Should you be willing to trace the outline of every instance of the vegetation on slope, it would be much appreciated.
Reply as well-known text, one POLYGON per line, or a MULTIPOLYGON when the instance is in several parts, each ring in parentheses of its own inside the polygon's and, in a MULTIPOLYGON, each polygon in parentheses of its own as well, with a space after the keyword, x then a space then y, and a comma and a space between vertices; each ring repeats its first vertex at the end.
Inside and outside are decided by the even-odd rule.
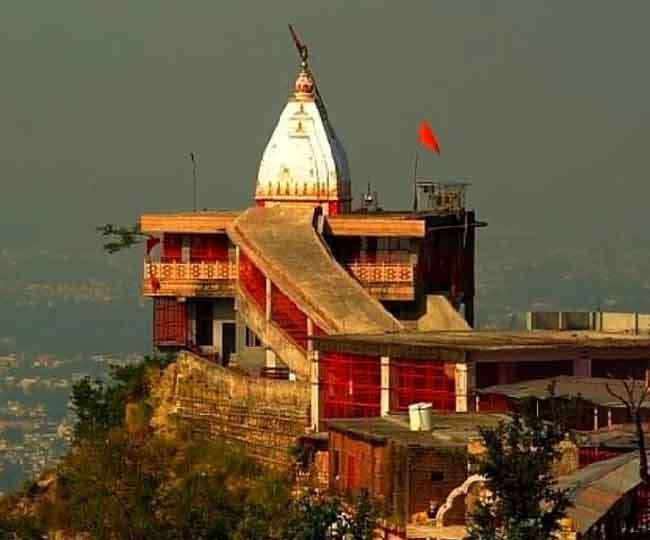
POLYGON ((147 357, 141 365, 112 368, 114 385, 85 379, 74 385, 72 401, 78 417, 73 448, 54 471, 19 494, 0 503, 0 538, 40 538, 48 531, 64 531, 72 538, 85 533, 96 539, 139 539, 292 540, 367 540, 371 538, 377 515, 375 507, 363 493, 345 514, 342 500, 310 489, 295 490, 292 471, 266 471, 236 447, 200 437, 184 429, 173 439, 159 437, 150 431, 147 400, 150 380, 170 363, 169 359, 147 357))

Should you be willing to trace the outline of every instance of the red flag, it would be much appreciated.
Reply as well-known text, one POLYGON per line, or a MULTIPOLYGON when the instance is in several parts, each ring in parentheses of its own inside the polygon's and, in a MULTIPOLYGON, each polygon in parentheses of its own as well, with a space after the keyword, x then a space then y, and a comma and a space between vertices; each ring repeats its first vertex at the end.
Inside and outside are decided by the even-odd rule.
POLYGON ((160 243, 160 239, 152 236, 147 238, 146 243, 146 255, 149 255, 152 249, 159 243, 160 243))
POLYGON ((419 142, 425 147, 431 151, 436 153, 440 155, 440 147, 439 142, 435 133, 428 122, 424 121, 420 124, 419 131, 419 142))

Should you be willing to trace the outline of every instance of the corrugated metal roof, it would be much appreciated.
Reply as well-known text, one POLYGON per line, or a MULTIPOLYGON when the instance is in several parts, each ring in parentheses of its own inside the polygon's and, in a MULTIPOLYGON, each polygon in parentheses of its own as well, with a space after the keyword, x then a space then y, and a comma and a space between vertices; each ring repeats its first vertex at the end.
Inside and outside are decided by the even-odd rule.
MULTIPOLYGON (((549 395, 549 385, 555 383, 555 397, 579 397, 584 400, 600 406, 615 408, 624 406, 617 399, 611 396, 607 390, 607 384, 617 394, 627 396, 623 385, 625 381, 616 379, 567 376, 559 376, 551 378, 524 381, 517 383, 492 386, 476 390, 480 394, 500 394, 515 399, 535 398, 540 399, 547 399, 549 395)), ((643 381, 636 381, 635 395, 640 398, 640 392, 645 392, 645 385, 643 381)), ((650 408, 650 402, 645 402, 644 407, 650 408)))
POLYGON ((609 512, 612 507, 623 497, 641 483, 639 472, 639 460, 638 453, 632 452, 608 460, 595 463, 588 466, 560 479, 558 486, 563 489, 568 488, 574 490, 572 498, 573 505, 568 511, 568 515, 574 522, 578 532, 584 533, 609 512))

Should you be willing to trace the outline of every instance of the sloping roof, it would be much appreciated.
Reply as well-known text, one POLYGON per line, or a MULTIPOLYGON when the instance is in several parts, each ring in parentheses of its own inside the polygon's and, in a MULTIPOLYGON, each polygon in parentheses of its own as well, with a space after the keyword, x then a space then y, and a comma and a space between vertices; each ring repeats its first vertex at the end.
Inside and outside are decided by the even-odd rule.
POLYGON ((562 489, 568 488, 574 490, 572 498, 573 505, 568 511, 568 516, 573 519, 578 532, 584 533, 606 514, 623 496, 638 486, 641 482, 639 471, 639 460, 638 453, 632 452, 607 460, 594 463, 588 466, 560 479, 557 486, 562 489))
POLYGON ((314 209, 285 206, 249 208, 229 227, 228 233, 232 241, 288 296, 325 330, 331 332, 371 332, 380 333, 404 329, 402 324, 396 319, 352 277, 338 264, 313 227, 314 209))
MULTIPOLYGON (((625 381, 616 379, 568 376, 559 376, 551 378, 523 381, 517 383, 492 386, 476 390, 480 394, 500 394, 515 399, 523 399, 530 398, 545 399, 549 398, 549 386, 553 384, 555 388, 554 392, 556 397, 579 397, 584 400, 599 406, 615 408, 624 406, 606 390, 608 385, 617 395, 627 396, 624 386, 625 381)), ((640 398, 642 392, 645 392, 645 381, 636 381, 635 388, 635 397, 640 398)), ((650 408, 650 400, 644 403, 644 407, 650 408)))

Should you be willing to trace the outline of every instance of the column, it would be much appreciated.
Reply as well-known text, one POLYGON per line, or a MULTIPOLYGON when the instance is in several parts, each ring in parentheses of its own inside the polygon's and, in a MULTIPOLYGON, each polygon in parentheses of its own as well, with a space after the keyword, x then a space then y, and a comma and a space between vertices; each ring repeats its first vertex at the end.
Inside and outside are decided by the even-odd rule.
POLYGON ((385 416, 389 414, 390 410, 390 358, 386 356, 382 356, 380 360, 380 375, 381 379, 380 396, 380 412, 381 416, 385 416))
POLYGON ((470 411, 473 405, 471 401, 474 390, 475 370, 475 365, 472 363, 463 363, 455 363, 455 384, 456 406, 456 412, 466 412, 470 411))
POLYGON ((319 351, 312 351, 310 355, 311 359, 311 368, 310 372, 311 386, 311 405, 310 409, 311 413, 311 427, 313 431, 318 432, 320 427, 320 395, 319 372, 319 351))
POLYGON ((192 239, 190 235, 183 235, 181 242, 182 242, 181 249, 181 261, 184 263, 189 263, 191 259, 191 241, 192 239))
POLYGON ((277 357, 275 353, 272 349, 267 347, 265 350, 265 367, 268 368, 276 368, 277 366, 277 357))

